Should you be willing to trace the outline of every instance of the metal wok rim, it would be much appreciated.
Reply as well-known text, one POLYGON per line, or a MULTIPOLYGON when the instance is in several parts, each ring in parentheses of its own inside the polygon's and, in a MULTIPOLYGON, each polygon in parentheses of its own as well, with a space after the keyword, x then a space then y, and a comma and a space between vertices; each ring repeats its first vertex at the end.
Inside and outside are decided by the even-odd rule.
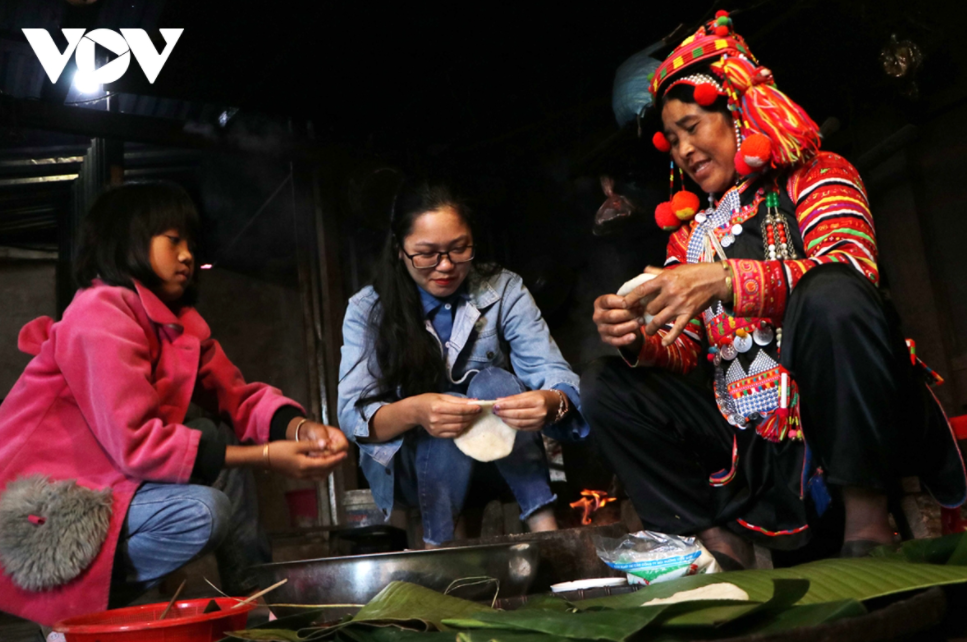
POLYGON ((466 552, 499 549, 517 549, 523 552, 537 547, 534 542, 516 542, 514 543, 500 543, 466 546, 453 546, 434 549, 412 550, 342 556, 336 556, 280 562, 273 562, 254 566, 253 569, 278 567, 321 562, 332 562, 353 561, 415 555, 428 555, 458 552, 466 552))

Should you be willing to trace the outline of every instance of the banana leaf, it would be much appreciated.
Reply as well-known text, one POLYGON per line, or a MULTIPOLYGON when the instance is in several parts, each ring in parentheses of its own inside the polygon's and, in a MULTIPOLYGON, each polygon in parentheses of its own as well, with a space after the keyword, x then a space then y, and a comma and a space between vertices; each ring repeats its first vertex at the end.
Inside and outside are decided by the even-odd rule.
POLYGON ((760 616, 755 623, 743 627, 742 633, 746 635, 751 634, 769 634, 831 622, 841 619, 865 615, 867 610, 862 603, 856 600, 842 600, 840 601, 812 604, 771 611, 760 616))
POLYGON ((812 604, 853 599, 861 601, 934 586, 967 582, 967 567, 947 565, 941 566, 871 558, 857 559, 828 559, 785 569, 741 571, 709 575, 698 575, 653 585, 634 593, 574 602, 574 606, 580 610, 598 607, 617 609, 638 606, 654 598, 671 596, 676 593, 720 582, 729 582, 745 590, 751 600, 765 602, 773 594, 772 579, 806 579, 810 581, 809 590, 797 604, 812 604))
POLYGON ((532 598, 518 610, 544 610, 565 612, 574 610, 573 605, 566 600, 556 595, 539 595, 532 598))
POLYGON ((352 618, 351 623, 421 622, 425 629, 447 630, 443 620, 468 617, 483 612, 494 612, 491 608, 474 602, 446 595, 414 584, 393 581, 389 584, 352 618))
POLYGON ((937 538, 905 541, 899 547, 889 546, 882 546, 873 550, 871 556, 877 558, 898 561, 906 561, 916 563, 959 565, 967 565, 967 538, 964 533, 957 533, 937 538))
POLYGON ((285 629, 251 629, 227 633, 227 639, 242 640, 258 642, 300 642, 302 641, 297 630, 285 629))
POLYGON ((574 613, 541 610, 493 611, 477 614, 471 619, 444 620, 444 624, 458 628, 519 629, 553 635, 560 638, 602 640, 610 642, 621 642, 650 625, 659 623, 663 626, 716 626, 748 616, 764 610, 785 608, 798 601, 808 590, 809 582, 801 580, 777 580, 773 582, 774 590, 769 600, 763 603, 731 600, 704 600, 615 610, 589 611, 574 613))

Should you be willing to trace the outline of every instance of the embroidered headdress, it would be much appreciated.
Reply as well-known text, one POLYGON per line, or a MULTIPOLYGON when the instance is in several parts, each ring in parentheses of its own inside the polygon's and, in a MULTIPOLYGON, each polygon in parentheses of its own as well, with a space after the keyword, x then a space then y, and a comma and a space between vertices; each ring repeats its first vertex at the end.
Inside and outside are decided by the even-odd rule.
MULTIPOLYGON (((652 77, 648 88, 656 102, 674 86, 689 85, 693 87, 695 102, 704 107, 711 106, 720 96, 725 96, 736 127, 739 149, 734 160, 737 172, 743 176, 794 165, 813 157, 820 147, 819 128, 803 109, 776 88, 772 72, 759 64, 742 37, 734 31, 732 21, 727 12, 719 11, 715 18, 683 41, 660 65, 652 77), (694 68, 703 62, 701 73, 694 68)), ((653 144, 661 151, 669 151, 670 145, 661 131, 653 136, 653 144)), ((668 229, 668 225, 658 224, 668 229)))

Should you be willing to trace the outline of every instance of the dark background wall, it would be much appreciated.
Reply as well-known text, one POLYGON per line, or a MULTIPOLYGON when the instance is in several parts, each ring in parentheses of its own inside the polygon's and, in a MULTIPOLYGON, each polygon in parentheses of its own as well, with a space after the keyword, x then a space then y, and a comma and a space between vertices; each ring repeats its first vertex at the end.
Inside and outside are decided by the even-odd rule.
POLYGON ((0 327, 0 399, 6 396, 31 358, 17 349, 17 337, 22 326, 38 316, 55 316, 57 312, 55 270, 54 261, 0 260, 0 327))

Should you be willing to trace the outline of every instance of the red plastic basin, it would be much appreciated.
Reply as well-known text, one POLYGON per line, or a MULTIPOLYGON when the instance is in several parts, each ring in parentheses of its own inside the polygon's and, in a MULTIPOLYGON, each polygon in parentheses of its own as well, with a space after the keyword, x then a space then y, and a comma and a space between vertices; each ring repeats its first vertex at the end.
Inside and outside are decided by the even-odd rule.
POLYGON ((177 601, 163 621, 156 620, 168 603, 161 603, 116 609, 67 619, 55 624, 53 630, 64 634, 67 642, 214 642, 223 638, 226 632, 245 629, 249 612, 257 606, 253 603, 231 609, 240 599, 230 598, 213 598, 222 610, 204 614, 204 610, 212 598, 177 601))

